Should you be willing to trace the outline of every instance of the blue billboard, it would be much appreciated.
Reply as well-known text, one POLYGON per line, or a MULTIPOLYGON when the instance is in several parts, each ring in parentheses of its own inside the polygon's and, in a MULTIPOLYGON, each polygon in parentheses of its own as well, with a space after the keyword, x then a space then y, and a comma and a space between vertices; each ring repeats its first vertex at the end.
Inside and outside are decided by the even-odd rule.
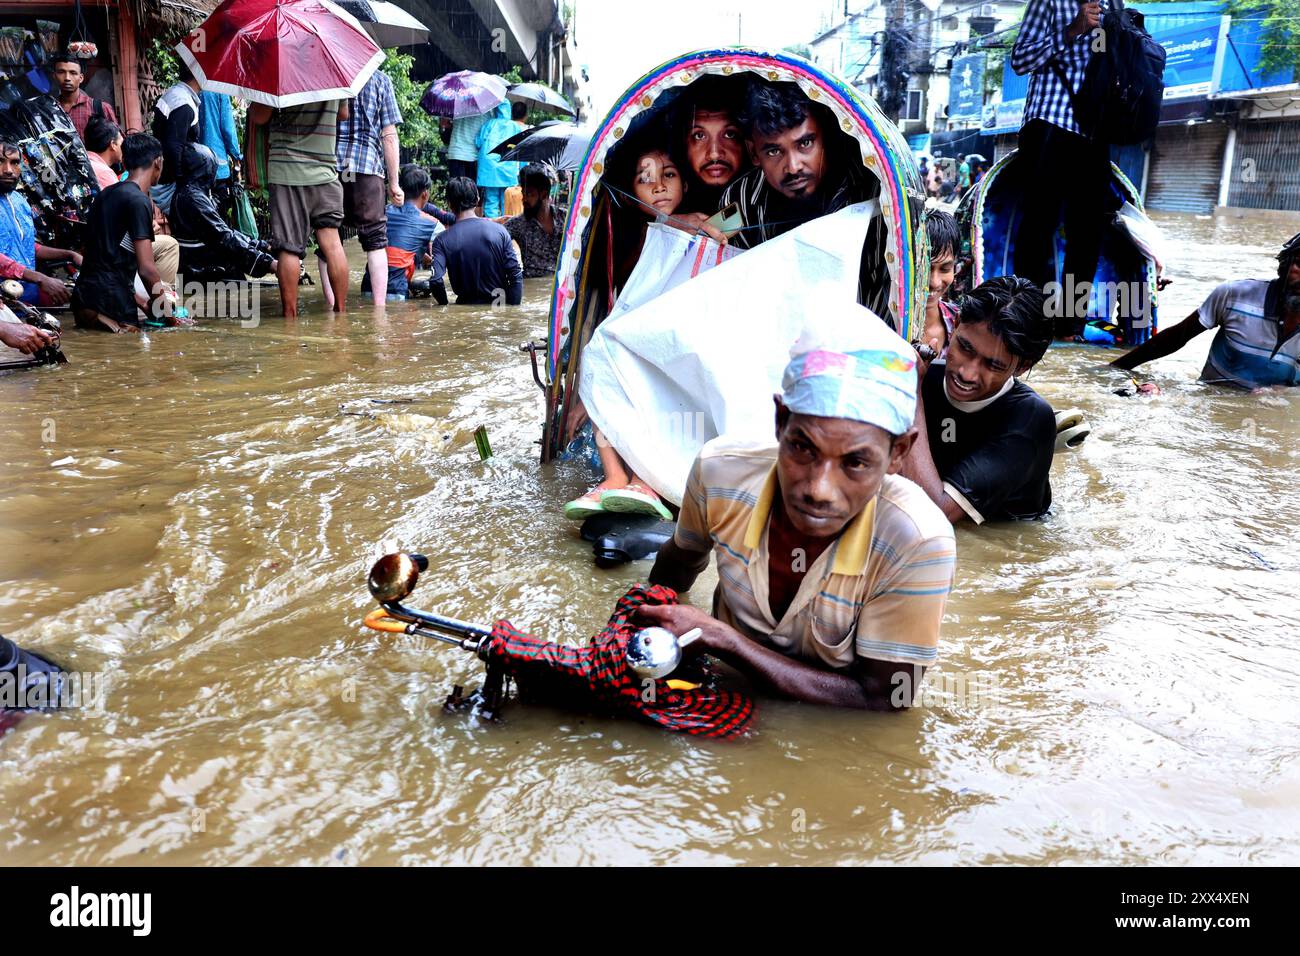
POLYGON ((1165 32, 1159 30, 1159 20, 1147 21, 1154 38, 1164 46, 1167 58, 1164 74, 1164 98, 1168 100, 1189 97, 1206 96, 1211 93, 1220 29, 1219 17, 1210 17, 1196 23, 1165 32))
POLYGON ((982 52, 954 58, 951 66, 948 116, 949 120, 979 120, 982 114, 984 101, 983 85, 986 57, 986 53, 982 52))

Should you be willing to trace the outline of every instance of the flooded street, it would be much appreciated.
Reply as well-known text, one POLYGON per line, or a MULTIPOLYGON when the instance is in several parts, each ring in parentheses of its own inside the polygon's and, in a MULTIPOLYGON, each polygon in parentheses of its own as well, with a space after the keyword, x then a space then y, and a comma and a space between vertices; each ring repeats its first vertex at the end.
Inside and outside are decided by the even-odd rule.
MULTIPOLYGON (((589 484, 578 464, 537 465, 542 398, 518 344, 544 334, 550 282, 529 280, 523 307, 494 311, 411 302, 329 318, 308 289, 308 316, 286 323, 267 294, 260 326, 204 319, 195 330, 126 337, 67 332, 68 367, 0 375, 6 449, 0 473, 0 632, 107 682, 101 711, 29 718, 0 743, 0 862, 16 864, 771 863, 1300 863, 1300 538, 1293 501, 1300 482, 1300 391, 1245 395, 1195 383, 1212 335, 1142 372, 1166 391, 1158 400, 1114 396, 1126 376, 1099 367, 1117 352, 1057 346, 1027 380, 1058 409, 1082 408, 1094 432, 1079 451, 1056 457, 1053 513, 1046 521, 959 530, 957 575, 931 690, 965 679, 993 693, 941 695, 902 715, 863 714, 761 700, 755 731, 737 743, 704 742, 637 725, 515 705, 496 726, 440 712, 452 684, 478 685, 482 666, 461 651, 363 629, 366 569, 378 554, 400 548, 425 552, 432 562, 412 603, 483 624, 502 616, 549 639, 588 637, 648 563, 603 572, 559 507, 589 484), (495 457, 480 463, 472 433, 486 425, 495 457)), ((1178 253, 1159 312, 1165 326, 1183 319, 1220 280, 1275 275, 1274 254, 1295 223, 1156 215, 1178 253)), ((691 594, 707 608, 713 572, 691 594)), ((355 290, 364 260, 350 242, 355 290)))

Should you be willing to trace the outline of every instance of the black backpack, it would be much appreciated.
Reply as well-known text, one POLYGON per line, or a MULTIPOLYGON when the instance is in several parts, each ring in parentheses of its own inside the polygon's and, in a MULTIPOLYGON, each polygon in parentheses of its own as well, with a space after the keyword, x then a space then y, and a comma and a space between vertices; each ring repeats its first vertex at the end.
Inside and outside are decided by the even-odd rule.
MULTIPOLYGON (((1167 51, 1145 30, 1143 13, 1123 7, 1123 0, 1111 0, 1110 10, 1102 17, 1100 28, 1104 49, 1096 51, 1089 61, 1079 91, 1070 95, 1076 121, 1084 136, 1107 144, 1124 145, 1146 141, 1153 136, 1159 121, 1164 89, 1163 75, 1167 51)), ((1052 60, 1053 67, 1066 90, 1071 88, 1057 62, 1052 60)))

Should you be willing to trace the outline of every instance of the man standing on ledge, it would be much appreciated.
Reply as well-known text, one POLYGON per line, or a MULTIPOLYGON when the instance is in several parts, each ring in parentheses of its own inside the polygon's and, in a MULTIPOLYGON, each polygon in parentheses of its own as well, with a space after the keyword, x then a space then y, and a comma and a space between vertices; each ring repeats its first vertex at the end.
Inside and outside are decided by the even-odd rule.
MULTIPOLYGON (((1094 281, 1107 207, 1110 166, 1108 144, 1086 137, 1077 122, 1071 97, 1078 92, 1093 52, 1103 8, 1101 3, 1070 0, 1030 0, 1011 55, 1012 67, 1018 75, 1031 74, 1015 165, 1024 189, 1023 218, 1016 236, 1014 273, 1035 283, 1042 290, 1056 280, 1053 238, 1063 219, 1067 238, 1062 283, 1066 289, 1094 281)), ((1066 314, 1056 330, 1058 337, 1077 334, 1087 317, 1066 314)))
POLYGON ((955 546, 952 526, 918 486, 896 474, 918 434, 913 428, 917 384, 916 353, 869 311, 853 303, 816 303, 816 319, 795 344, 776 401, 776 446, 715 439, 703 447, 689 477, 674 537, 660 551, 649 580, 684 593, 715 554, 720 578, 711 615, 685 605, 640 608, 641 618, 680 634, 698 626, 704 633, 692 646, 722 658, 774 693, 805 702, 875 710, 908 708, 926 667, 937 659, 940 623, 953 575, 955 546))

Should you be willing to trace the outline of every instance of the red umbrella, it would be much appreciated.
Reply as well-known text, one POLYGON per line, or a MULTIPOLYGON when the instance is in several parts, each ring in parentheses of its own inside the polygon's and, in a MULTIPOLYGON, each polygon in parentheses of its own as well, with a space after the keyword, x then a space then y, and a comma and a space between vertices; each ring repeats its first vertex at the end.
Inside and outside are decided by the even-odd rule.
POLYGON ((277 108, 324 100, 353 98, 383 61, 385 55, 353 17, 328 0, 226 0, 175 48, 204 90, 236 96, 277 108))

